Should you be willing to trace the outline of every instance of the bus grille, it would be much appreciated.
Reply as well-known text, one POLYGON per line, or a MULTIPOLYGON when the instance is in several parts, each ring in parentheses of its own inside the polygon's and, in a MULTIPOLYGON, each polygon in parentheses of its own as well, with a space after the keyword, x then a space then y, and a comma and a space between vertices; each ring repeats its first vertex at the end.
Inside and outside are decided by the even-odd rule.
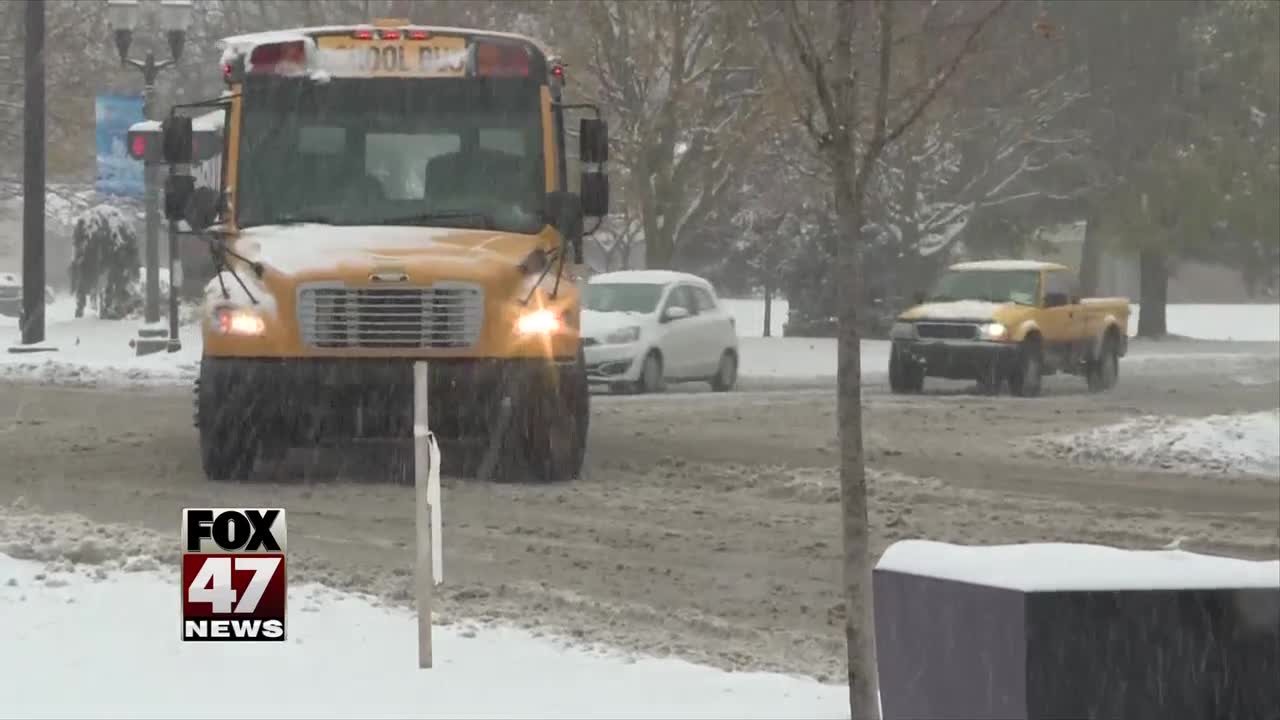
POLYGON ((473 346, 478 339, 483 320, 484 300, 482 289, 474 285, 459 283, 444 283, 426 287, 368 288, 348 288, 340 286, 305 286, 299 290, 297 313, 304 342, 314 348, 409 348, 463 348, 473 346))

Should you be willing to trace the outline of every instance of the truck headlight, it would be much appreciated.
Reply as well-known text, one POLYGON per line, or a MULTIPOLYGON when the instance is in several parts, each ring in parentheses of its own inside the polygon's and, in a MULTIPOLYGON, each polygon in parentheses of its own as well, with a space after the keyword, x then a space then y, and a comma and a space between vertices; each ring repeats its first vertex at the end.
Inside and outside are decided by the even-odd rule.
POLYGON ((516 332, 525 335, 548 335, 556 333, 562 330, 564 326, 563 322, 559 315, 550 309, 539 309, 521 315, 516 321, 516 332))
POLYGON ((634 342, 639 339, 640 329, 638 326, 633 326, 616 330, 606 336, 605 339, 606 344, 625 344, 634 342))
POLYGON ((915 337, 915 329, 913 324, 905 322, 895 322, 891 329, 890 334, 891 339, 910 339, 915 337))
POLYGON ((990 340, 1003 340, 1007 338, 1007 329, 1002 323, 989 323, 979 326, 980 334, 983 339, 990 340))
POLYGON ((251 310, 231 307, 219 307, 214 312, 214 327, 222 334, 227 335, 250 336, 261 336, 265 330, 265 322, 259 314, 251 310))

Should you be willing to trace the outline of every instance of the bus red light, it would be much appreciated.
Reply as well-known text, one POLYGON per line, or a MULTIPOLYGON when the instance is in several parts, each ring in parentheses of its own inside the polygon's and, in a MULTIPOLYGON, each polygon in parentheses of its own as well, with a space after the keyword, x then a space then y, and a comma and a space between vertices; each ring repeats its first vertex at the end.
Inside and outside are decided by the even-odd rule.
POLYGON ((398 40, 401 36, 399 30, 387 29, 381 31, 380 34, 381 39, 386 40, 398 40))
POLYGON ((424 40, 429 39, 430 36, 428 32, 423 30, 412 30, 407 33, 410 40, 424 40))
POLYGON ((358 29, 353 32, 354 39, 369 40, 373 39, 373 31, 366 29, 358 29))

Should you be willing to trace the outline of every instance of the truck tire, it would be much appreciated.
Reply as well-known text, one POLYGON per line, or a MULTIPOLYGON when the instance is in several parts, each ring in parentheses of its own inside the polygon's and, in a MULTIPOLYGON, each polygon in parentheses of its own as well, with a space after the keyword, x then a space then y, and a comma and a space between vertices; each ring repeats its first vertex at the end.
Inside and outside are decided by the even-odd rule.
POLYGON ((571 369, 560 373, 558 382, 534 382, 518 390, 520 395, 512 399, 512 418, 499 439, 498 462, 494 469, 495 479, 501 481, 525 480, 536 483, 549 483, 573 480, 579 477, 584 463, 590 414, 590 395, 583 356, 580 352, 571 369))
POLYGON ((920 366, 905 359, 899 351, 891 350, 889 366, 889 380, 891 392, 895 394, 918 393, 923 390, 925 373, 920 366))
POLYGON ((1033 337, 1023 341, 1019 349, 1019 354, 1016 368, 1010 378, 1010 388, 1013 394, 1022 397, 1037 397, 1041 391, 1043 361, 1039 337, 1033 337))
POLYGON ((244 390, 224 382, 214 371, 211 363, 202 359, 200 372, 194 388, 196 409, 195 424, 198 431, 203 470, 208 480, 216 483, 247 479, 253 467, 257 449, 253 438, 254 426, 243 415, 245 404, 237 401, 237 397, 243 394, 244 390))
POLYGON ((1114 339, 1108 336, 1104 341, 1098 358, 1089 363, 1086 373, 1086 378, 1089 390, 1096 393, 1108 391, 1114 387, 1118 379, 1118 351, 1114 339))

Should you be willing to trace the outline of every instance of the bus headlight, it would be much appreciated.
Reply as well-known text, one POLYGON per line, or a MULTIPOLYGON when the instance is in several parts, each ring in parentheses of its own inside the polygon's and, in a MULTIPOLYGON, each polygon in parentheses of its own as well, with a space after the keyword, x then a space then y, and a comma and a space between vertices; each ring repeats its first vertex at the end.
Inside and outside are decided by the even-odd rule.
POLYGON ((521 315, 516 321, 516 331, 523 335, 549 335, 563 330, 564 324, 558 313, 548 309, 539 309, 521 315))
POLYGON ((265 331, 265 323, 262 317, 256 312, 246 309, 230 307, 219 307, 214 312, 213 323, 218 332, 225 335, 252 336, 261 336, 265 331))

